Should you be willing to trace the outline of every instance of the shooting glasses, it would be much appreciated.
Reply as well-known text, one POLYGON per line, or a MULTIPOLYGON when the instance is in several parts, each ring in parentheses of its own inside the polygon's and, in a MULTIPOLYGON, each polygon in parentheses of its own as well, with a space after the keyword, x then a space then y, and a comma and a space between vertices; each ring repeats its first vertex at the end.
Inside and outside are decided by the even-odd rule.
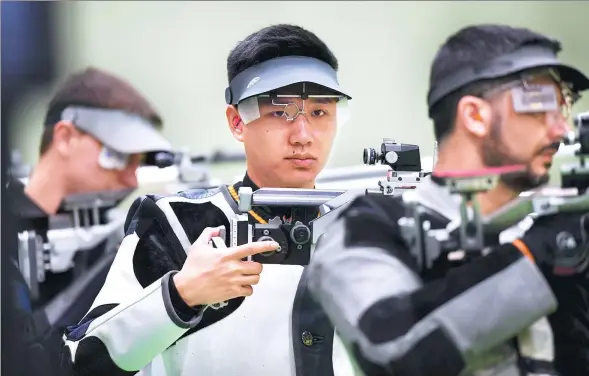
POLYGON ((349 118, 349 110, 347 101, 352 98, 343 92, 338 83, 336 71, 328 64, 318 59, 300 56, 286 56, 276 58, 263 62, 245 70, 234 78, 225 92, 226 103, 230 105, 236 105, 242 121, 246 124, 258 119, 271 117, 280 119, 286 123, 292 122, 302 114, 310 125, 320 127, 332 123, 342 126, 349 118))
POLYGON ((517 79, 495 87, 485 92, 480 96, 487 99, 498 93, 510 90, 512 103, 514 111, 521 114, 532 113, 543 113, 545 117, 544 123, 548 126, 561 125, 566 122, 571 124, 572 105, 580 98, 579 94, 572 91, 570 85, 564 82, 557 71, 553 68, 540 68, 524 73, 517 79), (554 82, 550 84, 546 84, 530 83, 530 81, 543 77, 550 77, 554 82))

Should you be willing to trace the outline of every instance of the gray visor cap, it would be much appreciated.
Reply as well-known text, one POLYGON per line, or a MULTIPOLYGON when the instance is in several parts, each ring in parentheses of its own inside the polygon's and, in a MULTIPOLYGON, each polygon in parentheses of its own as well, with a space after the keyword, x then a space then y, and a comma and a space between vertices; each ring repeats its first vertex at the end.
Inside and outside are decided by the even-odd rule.
POLYGON ((235 105, 247 98, 265 93, 287 86, 298 83, 307 82, 313 83, 324 87, 351 100, 351 97, 343 92, 338 83, 336 71, 327 63, 318 59, 301 56, 284 56, 265 61, 249 68, 238 74, 231 82, 225 93, 226 104, 235 105))
POLYGON ((171 151, 171 145, 153 126, 153 125, 138 115, 119 110, 93 108, 73 106, 70 106, 63 110, 60 120, 72 122, 78 128, 94 137, 108 147, 118 152, 130 154, 163 151, 171 151))
POLYGON ((580 92, 589 89, 589 78, 577 69, 571 66, 563 64, 558 60, 554 51, 550 48, 544 46, 530 45, 521 48, 510 54, 507 54, 491 60, 482 66, 473 66, 458 70, 453 74, 449 75, 442 80, 431 87, 428 94, 428 106, 431 114, 431 110, 442 98, 471 83, 488 79, 492 79, 504 77, 524 71, 536 68, 553 68, 559 73, 562 80, 572 85, 573 92, 580 92))

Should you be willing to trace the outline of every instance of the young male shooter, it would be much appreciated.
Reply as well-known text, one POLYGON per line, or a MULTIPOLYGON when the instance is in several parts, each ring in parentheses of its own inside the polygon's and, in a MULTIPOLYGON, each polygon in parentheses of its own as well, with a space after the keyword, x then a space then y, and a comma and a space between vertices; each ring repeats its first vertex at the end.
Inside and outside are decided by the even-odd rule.
MULTIPOLYGON (((247 37, 232 50, 227 61, 229 87, 225 92, 227 121, 233 136, 244 144, 247 157, 247 172, 242 182, 208 191, 189 191, 168 197, 147 196, 137 200, 129 212, 125 237, 106 282, 93 307, 80 324, 67 331, 64 360, 71 362, 75 375, 114 375, 133 374, 166 376, 179 375, 329 375, 334 373, 334 368, 348 370, 348 358, 334 356, 333 345, 334 329, 307 293, 304 267, 297 265, 265 265, 263 275, 261 263, 240 260, 246 256, 278 249, 275 242, 256 242, 235 248, 217 249, 208 245, 209 240, 220 233, 219 225, 229 229, 229 219, 238 214, 239 187, 274 187, 313 188, 316 177, 326 163, 338 125, 345 121, 348 97, 337 82, 337 60, 325 44, 314 34, 297 26, 278 25, 265 28, 247 37), (230 299, 226 306, 214 308, 212 304, 230 299)), ((250 222, 266 223, 271 220, 308 222, 319 215, 319 209, 283 208, 256 208, 250 212, 250 222)))
MULTIPOLYGON (((57 91, 48 106, 39 148, 40 158, 29 177, 26 186, 14 178, 9 185, 9 192, 13 194, 13 205, 21 219, 23 230, 29 226, 46 239, 49 223, 48 217, 59 213, 64 198, 72 194, 137 188, 136 172, 145 153, 170 150, 170 143, 158 132, 162 125, 162 119, 149 102, 133 87, 126 81, 107 72, 94 68, 88 68, 69 76, 57 91)), ((67 283, 71 282, 73 274, 68 272, 57 275, 49 274, 47 282, 41 285, 40 304, 46 303, 67 283)), ((80 320, 98 292, 98 286, 83 312, 72 313, 68 319, 80 320)), ((81 307, 84 302, 77 302, 81 307)))
MULTIPOLYGON (((497 247, 489 254, 455 268, 439 258, 432 269, 420 269, 402 233, 399 220, 405 213, 403 201, 381 196, 368 196, 356 199, 320 242, 309 268, 310 288, 356 356, 364 371, 369 375, 422 376, 557 374, 551 362, 552 339, 544 336, 548 354, 531 351, 513 338, 545 315, 557 311, 550 319, 555 336, 557 366, 564 376, 585 374, 589 366, 587 361, 587 304, 581 283, 586 280, 587 270, 570 268, 571 276, 560 275, 561 267, 569 262, 561 257, 557 236, 568 233, 570 243, 580 246, 574 251, 582 261, 575 266, 582 267, 588 256, 582 225, 587 213, 539 218, 528 231, 497 247)), ((524 164, 529 174, 513 179, 502 179, 496 188, 477 197, 483 215, 493 213, 525 191, 546 182, 552 158, 568 128, 566 115, 576 94, 589 88, 589 79, 577 70, 559 62, 555 56, 561 48, 558 42, 530 30, 498 25, 470 26, 452 35, 439 50, 432 65, 428 102, 440 148, 433 178, 402 198, 414 198, 428 209, 427 217, 433 229, 444 228, 450 221, 460 221, 459 205, 435 175, 449 171, 466 172, 483 168, 524 164)))
MULTIPOLYGON (((137 188, 136 172, 143 155, 148 152, 170 150, 170 144, 159 132, 163 121, 148 100, 126 81, 107 72, 94 68, 88 68, 68 76, 48 104, 40 145, 40 158, 28 180, 26 187, 20 180, 11 179, 7 187, 13 212, 18 218, 18 231, 35 231, 46 243, 49 226, 49 217, 59 212, 64 198, 71 194, 137 188)), ((39 296, 32 299, 25 280, 22 276, 16 285, 23 294, 17 302, 23 320, 28 328, 23 336, 33 336, 31 348, 40 349, 42 336, 47 338, 44 345, 52 361, 59 365, 60 338, 65 326, 79 321, 89 309, 106 277, 107 267, 91 280, 82 294, 53 322, 49 323, 44 311, 46 304, 75 281, 76 275, 72 269, 63 273, 46 273, 46 279, 39 287, 39 296), (30 316, 34 317, 36 322, 30 323, 30 316)), ((97 259, 103 255, 105 246, 103 242, 93 249, 84 251, 90 260, 97 259)), ((17 252, 13 250, 14 259, 18 259, 17 252)))

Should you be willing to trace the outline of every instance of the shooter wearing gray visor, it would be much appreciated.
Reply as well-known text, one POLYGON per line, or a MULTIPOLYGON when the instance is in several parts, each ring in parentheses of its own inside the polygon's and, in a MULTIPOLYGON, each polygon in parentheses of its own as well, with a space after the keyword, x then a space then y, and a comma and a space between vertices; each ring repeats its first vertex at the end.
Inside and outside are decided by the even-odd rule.
MULTIPOLYGON (((138 184, 136 173, 145 152, 169 149, 169 144, 158 132, 162 125, 162 119, 148 100, 124 79, 95 68, 87 68, 66 78, 57 90, 47 107, 39 149, 39 160, 28 179, 26 186, 19 180, 11 179, 8 186, 15 209, 23 221, 18 226, 27 231, 33 230, 46 241, 49 228, 49 217, 64 211, 63 199, 74 194, 110 191, 132 191, 138 184)), ((103 242, 92 249, 87 249, 75 256, 71 269, 59 273, 46 270, 44 274, 45 280, 39 283, 38 289, 32 289, 31 305, 37 309, 34 316, 43 319, 48 301, 60 302, 58 311, 51 318, 52 327, 46 328, 36 324, 48 324, 48 319, 35 320, 34 331, 29 335, 42 337, 42 346, 30 343, 31 348, 44 347, 52 361, 58 366, 60 362, 60 343, 65 327, 79 322, 90 308, 103 284, 110 267, 107 242, 103 242), (86 278, 85 287, 81 293, 72 295, 73 290, 59 296, 66 288, 76 286, 80 273, 86 278)), ((101 211, 97 217, 86 217, 83 225, 96 225, 108 222, 101 211)), ((52 252, 44 262, 51 262, 56 255, 52 252)), ((21 266, 26 273, 26 264, 22 262, 21 266)), ((53 374, 50 369, 45 369, 47 375, 53 374)), ((33 362, 37 359, 26 359, 33 362)))
MULTIPOLYGON (((68 329, 64 358, 85 376, 136 373, 146 376, 214 375, 219 376, 352 376, 353 370, 348 355, 333 327, 309 294, 305 272, 308 261, 289 262, 266 257, 292 254, 274 242, 256 241, 237 246, 231 242, 230 224, 237 218, 240 188, 314 188, 316 178, 326 164, 338 129, 349 117, 347 103, 352 97, 339 85, 337 77, 338 61, 329 48, 312 32, 293 25, 273 25, 259 30, 240 41, 227 57, 226 125, 234 138, 244 146, 246 157, 246 170, 241 181, 207 190, 190 190, 169 196, 148 195, 136 200, 129 212, 125 237, 94 308, 81 323, 68 329), (224 245, 221 227, 227 230, 224 245), (209 242, 214 241, 218 248, 212 248, 209 242), (250 254, 253 261, 242 260, 250 254)), ((308 223, 320 216, 319 207, 261 207, 251 209, 247 215, 249 224, 308 223)))

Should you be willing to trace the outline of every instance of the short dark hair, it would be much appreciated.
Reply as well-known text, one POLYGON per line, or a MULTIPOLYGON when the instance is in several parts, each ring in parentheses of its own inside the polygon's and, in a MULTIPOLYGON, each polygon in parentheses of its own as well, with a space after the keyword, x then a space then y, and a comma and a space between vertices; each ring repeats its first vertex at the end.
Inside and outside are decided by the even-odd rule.
POLYGON ((332 52, 323 41, 313 33, 299 26, 286 24, 279 24, 266 27, 249 35, 244 40, 239 42, 235 48, 231 51, 227 59, 227 73, 229 82, 237 75, 247 69, 255 65, 271 59, 283 56, 302 56, 315 58, 324 61, 337 71, 338 67, 338 61, 332 52))
POLYGON ((47 151, 53 140, 54 125, 61 119, 61 113, 66 107, 74 105, 95 108, 122 110, 142 117, 159 129, 163 126, 163 120, 146 98, 142 95, 128 82, 114 75, 90 66, 82 71, 69 76, 55 94, 49 104, 44 124, 45 125, 40 144, 40 154, 42 155, 47 151))
MULTIPOLYGON (((562 49, 560 42, 528 29, 495 24, 485 24, 465 27, 448 38, 438 51, 431 66, 430 77, 430 89, 447 76, 465 67, 479 65, 505 54, 511 53, 524 45, 539 45, 548 47, 553 49, 556 54, 562 49)), ((430 109, 430 114, 434 124, 434 131, 436 139, 439 143, 452 131, 456 117, 456 107, 461 98, 468 95, 481 96, 484 92, 514 78, 512 77, 501 78, 476 82, 459 89, 443 98, 430 109)))

